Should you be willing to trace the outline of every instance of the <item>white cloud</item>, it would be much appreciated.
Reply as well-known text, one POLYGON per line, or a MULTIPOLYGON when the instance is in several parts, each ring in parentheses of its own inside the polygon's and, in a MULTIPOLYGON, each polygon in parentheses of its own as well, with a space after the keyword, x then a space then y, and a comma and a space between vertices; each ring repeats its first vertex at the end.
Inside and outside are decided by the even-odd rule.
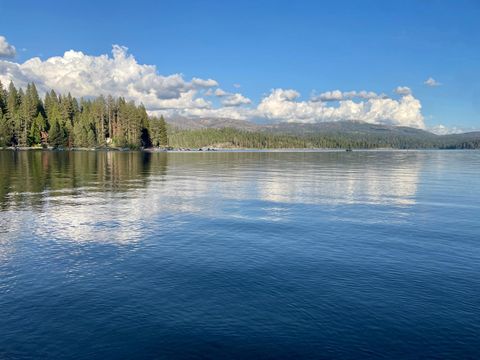
POLYGON ((252 101, 248 98, 239 93, 230 93, 220 88, 217 88, 214 93, 217 97, 224 98, 221 102, 222 105, 228 107, 233 107, 243 105, 251 104, 252 101))
POLYGON ((221 88, 217 88, 214 93, 217 97, 222 97, 228 95, 228 93, 222 89, 221 88))
POLYGON ((107 55, 93 56, 87 55, 79 51, 72 50, 65 52, 63 56, 52 57, 43 61, 38 57, 30 59, 22 64, 4 61, 0 61, 0 80, 6 84, 12 79, 18 87, 25 87, 28 82, 34 81, 42 92, 53 89, 62 93, 70 92, 75 96, 84 97, 97 96, 101 94, 110 94, 114 96, 123 96, 129 99, 144 103, 147 108, 152 110, 159 109, 199 107, 203 108, 210 106, 205 99, 197 97, 199 90, 219 85, 215 80, 194 78, 190 81, 185 80, 182 74, 174 74, 166 76, 160 75, 154 65, 140 65, 133 56, 129 54, 126 47, 114 45, 112 51, 112 57, 107 55))
POLYGON ((8 43, 7 39, 3 36, 0 36, 0 57, 8 58, 12 58, 15 57, 16 53, 16 50, 14 46, 8 43))
POLYGON ((223 106, 225 107, 213 108, 189 108, 164 110, 160 111, 150 111, 149 113, 152 115, 163 115, 168 117, 175 116, 179 116, 195 118, 204 118, 208 117, 213 118, 227 118, 239 120, 249 120, 253 118, 257 117, 257 113, 256 109, 249 108, 243 107, 233 107, 223 106))
POLYGON ((412 94, 412 92, 410 88, 406 86, 398 86, 394 91, 396 94, 401 95, 408 95, 412 94))
POLYGON ((441 85, 443 85, 432 77, 429 77, 428 79, 424 81, 424 84, 430 87, 437 87, 441 85))
POLYGON ((343 93, 339 90, 333 90, 335 91, 331 91, 325 92, 319 95, 318 98, 319 101, 339 101, 343 99, 343 93))
POLYGON ((251 103, 251 99, 247 98, 239 93, 229 95, 222 101, 222 105, 227 106, 237 106, 249 104, 251 103))
POLYGON ((193 78, 192 80, 192 84, 196 86, 201 87, 208 88, 218 86, 218 82, 212 79, 208 79, 206 80, 198 78, 193 78))
POLYGON ((438 125, 436 125, 428 128, 427 130, 435 134, 440 135, 457 134, 475 131, 479 131, 478 129, 472 128, 459 128, 455 126, 451 127, 448 127, 442 124, 438 125))
POLYGON ((274 89, 270 95, 264 98, 258 106, 258 110, 260 114, 267 118, 292 122, 306 122, 310 123, 331 121, 348 120, 355 120, 373 123, 409 126, 420 128, 425 128, 424 119, 421 113, 421 105, 419 100, 410 95, 406 95, 397 100, 386 98, 371 98, 365 101, 355 102, 351 100, 341 100, 338 106, 330 106, 322 102, 314 101, 310 100, 306 101, 297 101, 300 95, 297 91, 292 90, 274 89))
POLYGON ((339 90, 335 90, 331 91, 327 91, 317 96, 313 96, 311 100, 314 101, 322 101, 326 102, 331 101, 338 101, 357 98, 360 99, 364 99, 383 98, 387 96, 384 94, 378 94, 374 92, 362 90, 363 91, 351 91, 343 92, 339 90))
POLYGON ((123 97, 143 104, 151 114, 178 115, 194 117, 225 117, 244 120, 263 118, 280 121, 320 122, 346 120, 355 120, 373 123, 409 126, 424 128, 420 101, 403 87, 397 88, 399 97, 395 99, 369 91, 348 91, 332 90, 306 100, 300 100, 300 93, 292 89, 275 89, 261 99, 258 105, 253 105, 252 100, 239 93, 230 93, 222 90, 216 80, 195 77, 188 81, 182 74, 161 75, 154 65, 139 64, 126 47, 115 45, 112 50, 112 55, 90 56, 79 51, 69 50, 61 56, 51 57, 45 60, 36 57, 21 63, 0 60, 0 79, 5 85, 11 80, 19 87, 24 87, 30 82, 35 82, 40 93, 53 89, 62 93, 70 92, 75 97, 90 97, 106 94, 123 97), (214 95, 221 98, 220 107, 208 99, 214 95))

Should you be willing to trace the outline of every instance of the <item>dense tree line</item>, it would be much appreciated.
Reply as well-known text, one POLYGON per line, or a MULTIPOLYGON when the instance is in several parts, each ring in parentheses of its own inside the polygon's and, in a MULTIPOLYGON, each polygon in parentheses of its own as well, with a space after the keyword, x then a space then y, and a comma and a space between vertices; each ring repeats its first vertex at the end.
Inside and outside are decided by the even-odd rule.
POLYGON ((149 118, 143 105, 136 105, 133 101, 128 102, 122 97, 117 98, 101 96, 95 99, 82 99, 78 100, 69 94, 65 95, 56 94, 54 90, 48 91, 42 101, 34 84, 28 84, 26 90, 17 89, 12 81, 6 90, 0 81, 0 146, 18 146, 22 147, 40 145, 56 147, 101 147, 110 146, 134 148, 156 146, 166 146, 168 143, 166 126, 164 118, 149 118))
POLYGON ((428 136, 413 135, 336 133, 326 134, 315 133, 305 134, 282 134, 265 131, 250 131, 231 128, 213 128, 193 130, 185 130, 169 127, 169 142, 170 146, 181 148, 223 147, 228 148, 255 148, 259 149, 276 148, 348 148, 367 149, 384 148, 407 149, 480 149, 480 133, 463 134, 442 136, 436 136, 432 134, 428 136))

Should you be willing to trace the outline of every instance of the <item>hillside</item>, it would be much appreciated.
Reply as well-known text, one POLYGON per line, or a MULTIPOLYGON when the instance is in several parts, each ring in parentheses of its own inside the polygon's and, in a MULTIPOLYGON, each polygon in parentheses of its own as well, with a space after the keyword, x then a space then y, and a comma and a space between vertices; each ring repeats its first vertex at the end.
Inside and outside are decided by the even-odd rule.
POLYGON ((187 130, 194 130, 212 128, 218 129, 225 128, 234 128, 239 130, 258 131, 262 129, 262 126, 247 121, 231 119, 227 118, 196 118, 177 117, 166 119, 167 123, 174 127, 178 129, 187 130))
POLYGON ((356 121, 323 122, 314 124, 304 123, 295 123, 257 124, 248 121, 223 118, 199 118, 197 119, 176 117, 178 118, 167 119, 167 123, 178 129, 187 130, 194 130, 212 128, 212 129, 231 128, 239 130, 254 131, 262 131, 285 134, 298 135, 319 134, 377 134, 377 135, 389 133, 399 135, 422 136, 437 136, 427 131, 413 128, 383 125, 367 123, 356 121))
POLYGON ((197 119, 177 118, 166 120, 170 126, 169 135, 171 146, 186 147, 199 147, 208 146, 231 147, 270 148, 283 148, 287 147, 298 148, 392 148, 411 149, 416 148, 461 149, 480 148, 480 132, 439 136, 421 129, 374 124, 352 121, 329 122, 312 124, 296 123, 262 124, 262 125, 240 120, 228 119, 197 119))

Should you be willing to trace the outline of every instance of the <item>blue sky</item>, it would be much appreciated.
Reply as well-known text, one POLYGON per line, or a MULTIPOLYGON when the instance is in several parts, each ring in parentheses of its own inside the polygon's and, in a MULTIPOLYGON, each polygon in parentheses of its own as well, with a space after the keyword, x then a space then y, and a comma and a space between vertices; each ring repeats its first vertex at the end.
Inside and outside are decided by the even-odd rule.
POLYGON ((44 60, 53 56, 62 56, 65 51, 72 49, 91 55, 110 54, 112 43, 126 46, 139 64, 156 65, 158 73, 165 75, 180 73, 187 78, 215 79, 225 91, 235 93, 234 84, 241 84, 241 94, 257 103, 273 89, 296 89, 305 99, 314 92, 363 90, 390 95, 397 86, 408 86, 421 104, 425 125, 443 124, 449 127, 480 128, 480 1, 423 0, 411 1, 239 1, 85 1, 72 3, 65 1, 0 1, 0 33, 18 50, 14 61, 20 63, 37 56, 44 60), (440 82, 440 86, 430 87, 423 83, 429 76, 440 82))

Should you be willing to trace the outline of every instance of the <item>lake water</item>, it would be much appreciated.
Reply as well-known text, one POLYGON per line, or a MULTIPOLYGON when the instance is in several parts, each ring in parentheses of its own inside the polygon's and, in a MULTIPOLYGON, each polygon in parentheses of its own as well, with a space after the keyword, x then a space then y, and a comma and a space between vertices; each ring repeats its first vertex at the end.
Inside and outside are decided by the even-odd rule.
POLYGON ((480 151, 371 152, 219 153, 22 152, 0 151, 0 359, 263 358, 432 358, 480 358, 480 151))

